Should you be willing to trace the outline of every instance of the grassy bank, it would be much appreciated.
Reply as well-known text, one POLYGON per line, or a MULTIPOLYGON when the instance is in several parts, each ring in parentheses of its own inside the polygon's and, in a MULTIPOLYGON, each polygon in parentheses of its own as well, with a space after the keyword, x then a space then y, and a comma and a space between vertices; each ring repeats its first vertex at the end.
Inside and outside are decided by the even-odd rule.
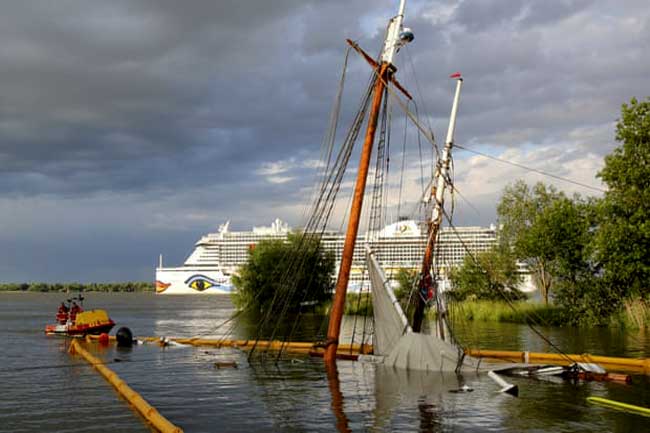
MULTIPOLYGON (((552 305, 545 305, 541 303, 522 301, 513 303, 515 309, 505 302, 493 301, 465 301, 449 305, 449 314, 452 321, 456 320, 513 323, 524 324, 528 323, 545 326, 565 326, 575 324, 575 318, 570 316, 563 307, 552 305)), ((602 318, 596 321, 592 318, 586 318, 578 321, 578 326, 608 326, 632 329, 646 328, 650 327, 650 303, 641 299, 625 300, 620 309, 609 317, 602 318)), ((430 318, 434 318, 435 312, 430 309, 429 314, 430 318)))
POLYGON ((105 283, 47 283, 38 282, 34 283, 4 283, 0 284, 0 291, 37 292, 134 292, 154 292, 154 286, 152 282, 127 282, 105 283))
MULTIPOLYGON (((522 324, 529 323, 552 326, 559 326, 568 324, 563 308, 555 306, 523 301, 515 302, 513 304, 515 308, 504 302, 492 301, 465 301, 463 302, 455 303, 449 306, 449 315, 452 320, 516 323, 522 324)), ((430 310, 430 314, 436 314, 430 310)))
MULTIPOLYGON (((457 303, 452 303, 449 307, 450 317, 454 320, 514 323, 524 324, 528 322, 551 326, 561 326, 567 324, 563 309, 555 306, 523 301, 514 303, 514 309, 504 302, 492 301, 466 301, 457 303)), ((366 294, 361 295, 353 293, 346 295, 345 315, 356 315, 373 314, 372 299, 366 294)), ((435 317, 435 310, 429 309, 427 314, 431 320, 435 317)))

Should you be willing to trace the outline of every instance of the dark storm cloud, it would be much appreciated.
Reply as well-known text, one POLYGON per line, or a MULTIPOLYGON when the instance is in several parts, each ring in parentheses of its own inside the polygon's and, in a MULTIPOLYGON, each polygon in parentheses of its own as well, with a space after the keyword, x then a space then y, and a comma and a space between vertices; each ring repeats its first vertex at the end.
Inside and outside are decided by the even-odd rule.
MULTIPOLYGON (((496 1, 476 2, 464 1, 454 6, 447 19, 437 28, 445 31, 441 34, 422 17, 412 26, 418 28, 418 44, 425 39, 424 52, 420 51, 416 60, 419 70, 462 70, 467 78, 461 108, 463 127, 459 129, 459 139, 466 142, 515 146, 528 143, 562 142, 577 127, 589 125, 594 127, 615 121, 621 103, 636 95, 642 96, 649 92, 646 80, 649 50, 648 10, 641 7, 641 2, 631 2, 623 7, 618 2, 614 8, 609 2, 568 2, 496 1)), ((612 149, 613 132, 606 142, 591 143, 591 149, 603 155, 612 149)), ((433 88, 424 93, 436 95, 433 88)), ((445 116, 448 109, 436 111, 445 116)))
POLYGON ((567 18, 593 4, 595 0, 557 0, 550 2, 543 2, 532 0, 493 0, 480 2, 466 1, 460 2, 455 14, 454 21, 472 32, 483 32, 496 27, 513 27, 517 28, 543 25, 567 18))
MULTIPOLYGON (((75 262, 85 263, 84 278, 109 278, 111 268, 128 269, 119 250, 132 239, 142 257, 139 262, 132 254, 133 272, 141 275, 157 252, 187 252, 195 238, 229 217, 238 229, 267 223, 277 215, 297 226, 309 189, 346 49, 345 37, 357 40, 372 56, 378 54, 387 20, 397 7, 398 0, 266 1, 38 1, 3 3, 0 25, 0 220, 4 229, 0 241, 15 248, 16 255, 5 251, 3 275, 27 275, 23 264, 30 248, 48 252, 36 260, 47 265, 42 278, 62 279, 75 262), (95 242, 107 248, 99 261, 81 260, 85 245, 95 242), (50 229, 61 235, 47 242, 50 229), (47 259, 56 254, 56 267, 47 259)), ((481 1, 409 0, 405 24, 413 29, 417 39, 397 56, 398 77, 417 97, 421 115, 428 117, 439 138, 445 131, 454 86, 447 75, 459 69, 466 76, 456 142, 515 157, 565 176, 594 177, 595 162, 613 148, 613 127, 621 102, 650 94, 646 79, 650 64, 650 14, 646 2, 495 0, 481 1), (586 176, 573 166, 592 170, 586 176)), ((490 223, 497 184, 472 183, 474 178, 505 179, 516 176, 500 165, 495 169, 460 152, 458 161, 474 171, 457 177, 467 182, 482 213, 461 215, 464 223, 490 223)), ((363 60, 351 53, 340 131, 346 128, 371 73, 363 60)), ((394 118, 402 126, 401 113, 395 108, 394 118)))
POLYGON ((113 2, 101 5, 84 2, 22 2, 6 6, 0 19, 0 36, 4 42, 0 54, 0 136, 3 167, 0 186, 5 192, 35 194, 42 187, 42 192, 85 193, 97 190, 139 189, 170 184, 181 187, 207 181, 223 182, 242 169, 233 165, 250 164, 307 144, 318 143, 316 120, 327 107, 331 93, 322 90, 333 81, 320 79, 305 84, 298 77, 317 77, 330 58, 311 60, 309 53, 302 55, 299 47, 312 45, 313 38, 322 35, 303 26, 297 16, 320 17, 324 22, 341 15, 353 27, 352 15, 343 15, 344 3, 331 2, 325 13, 309 2, 194 2, 190 5, 171 2, 113 2))

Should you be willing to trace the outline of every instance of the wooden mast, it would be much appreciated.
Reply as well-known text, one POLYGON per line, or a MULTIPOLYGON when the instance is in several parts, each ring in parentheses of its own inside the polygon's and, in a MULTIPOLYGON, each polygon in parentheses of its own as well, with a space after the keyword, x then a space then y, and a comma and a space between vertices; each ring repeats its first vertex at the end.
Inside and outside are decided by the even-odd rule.
MULTIPOLYGON (((426 301, 430 293, 435 297, 437 289, 436 282, 431 275, 431 271, 434 247, 437 241, 443 216, 444 195, 447 181, 451 152, 453 145, 453 138, 460 94, 463 80, 460 74, 456 73, 450 77, 457 80, 456 90, 451 112, 448 130, 442 157, 436 169, 434 183, 432 187, 431 196, 434 200, 434 205, 431 219, 428 225, 428 239, 421 270, 418 296, 416 296, 416 307, 414 313, 412 328, 414 332, 420 332, 423 320, 426 301)), ((443 322, 439 314, 438 321, 438 336, 444 340, 443 322)))
POLYGON ((324 357, 326 362, 332 362, 335 358, 347 290, 360 219, 370 161, 382 98, 383 96, 388 68, 388 64, 382 62, 378 72, 379 76, 375 84, 374 93, 367 129, 361 155, 351 209, 335 292, 335 296, 331 310, 327 336, 327 346, 324 357))
POLYGON ((399 14, 390 21, 381 58, 381 62, 376 69, 378 76, 373 88, 374 93, 357 175, 353 198, 337 282, 335 290, 335 295, 330 315, 324 359, 329 364, 335 361, 349 278, 360 220, 372 149, 385 87, 394 68, 392 62, 394 55, 401 45, 400 36, 405 6, 405 0, 400 0, 399 14))

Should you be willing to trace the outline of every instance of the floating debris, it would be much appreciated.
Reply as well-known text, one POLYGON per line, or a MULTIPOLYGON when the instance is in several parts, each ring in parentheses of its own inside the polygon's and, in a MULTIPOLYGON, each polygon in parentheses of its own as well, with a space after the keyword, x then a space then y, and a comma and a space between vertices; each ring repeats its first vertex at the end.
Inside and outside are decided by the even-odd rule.
POLYGON ((457 389, 454 389, 448 391, 451 393, 462 393, 473 392, 473 388, 472 388, 467 385, 463 385, 463 386, 457 389))

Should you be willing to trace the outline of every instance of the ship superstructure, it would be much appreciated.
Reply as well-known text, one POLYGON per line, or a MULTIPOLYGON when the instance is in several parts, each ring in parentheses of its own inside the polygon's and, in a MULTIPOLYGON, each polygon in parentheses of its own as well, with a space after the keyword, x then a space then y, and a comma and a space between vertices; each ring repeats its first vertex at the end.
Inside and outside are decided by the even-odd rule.
MULTIPOLYGON (((231 231, 229 222, 220 226, 217 232, 207 234, 199 239, 193 251, 182 266, 173 268, 162 267, 162 261, 156 269, 156 285, 158 293, 172 294, 193 293, 229 293, 232 289, 230 278, 247 260, 249 252, 259 241, 267 239, 286 239, 291 230, 287 223, 277 219, 268 227, 255 227, 250 231, 231 231)), ((378 232, 371 232, 358 236, 352 266, 349 284, 350 291, 357 291, 368 281, 365 271, 365 245, 370 245, 388 277, 394 276, 400 268, 417 269, 421 262, 421 258, 426 245, 426 227, 412 220, 404 220, 388 225, 378 232)), ((474 254, 488 249, 496 243, 496 227, 492 225, 488 227, 461 227, 442 229, 438 246, 439 250, 435 265, 442 275, 446 275, 451 268, 461 264, 468 250, 474 254)), ((323 233, 322 244, 325 249, 334 253, 338 271, 346 235, 332 231, 323 233)))

